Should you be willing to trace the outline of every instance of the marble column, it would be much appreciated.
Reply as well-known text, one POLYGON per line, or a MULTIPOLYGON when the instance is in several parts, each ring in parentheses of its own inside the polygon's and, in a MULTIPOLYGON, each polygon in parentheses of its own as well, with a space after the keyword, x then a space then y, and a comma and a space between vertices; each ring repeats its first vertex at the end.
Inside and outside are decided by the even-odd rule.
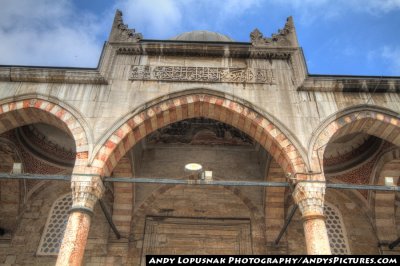
POLYGON ((91 218, 95 204, 102 196, 104 192, 104 187, 100 176, 81 176, 77 175, 72 177, 71 185, 73 202, 68 221, 59 253, 56 264, 57 266, 66 265, 81 265, 83 258, 91 222, 91 218))
POLYGON ((296 186, 293 193, 293 197, 301 212, 302 213, 303 225, 307 250, 307 254, 312 255, 327 255, 331 254, 330 246, 325 223, 325 218, 323 213, 325 189, 326 187, 324 183, 299 182, 296 186))

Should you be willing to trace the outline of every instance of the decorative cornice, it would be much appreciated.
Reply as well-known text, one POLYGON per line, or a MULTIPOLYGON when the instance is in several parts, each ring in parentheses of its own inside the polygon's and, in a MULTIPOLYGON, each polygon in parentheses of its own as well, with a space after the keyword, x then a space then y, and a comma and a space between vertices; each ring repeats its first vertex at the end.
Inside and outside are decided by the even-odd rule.
POLYGON ((268 59, 279 59, 288 60, 298 48, 290 47, 283 48, 279 47, 254 47, 248 44, 238 43, 225 43, 221 44, 215 43, 177 43, 165 42, 143 41, 139 43, 121 44, 123 43, 114 44, 117 54, 132 55, 172 56, 203 57, 214 57, 237 58, 268 59))
POLYGON ((298 90, 303 91, 310 91, 333 92, 362 92, 385 93, 400 93, 400 77, 392 77, 350 76, 324 75, 310 75, 305 79, 303 83, 298 90))
POLYGON ((107 80, 95 69, 80 69, 41 67, 5 66, 0 66, 0 81, 19 82, 31 82, 52 83, 93 84, 107 84, 107 80))

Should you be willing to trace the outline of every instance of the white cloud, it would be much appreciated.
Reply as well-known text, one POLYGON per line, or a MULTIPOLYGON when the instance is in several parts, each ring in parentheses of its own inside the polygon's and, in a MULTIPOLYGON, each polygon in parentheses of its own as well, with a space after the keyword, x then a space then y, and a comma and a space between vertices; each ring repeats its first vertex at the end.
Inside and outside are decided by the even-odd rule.
POLYGON ((69 1, 65 0, 56 1, 48 0, 34 0, 36 1, 24 0, 17 1, 11 0, 6 0, 2 5, 0 12, 0 39, 2 40, 0 44, 0 64, 19 65, 73 66, 83 67, 86 66, 95 67, 98 61, 101 48, 101 44, 96 39, 101 30, 100 29, 101 23, 91 14, 77 14, 69 1))
POLYGON ((122 10, 124 15, 124 22, 129 24, 130 28, 136 28, 139 32, 143 31, 150 32, 156 36, 169 37, 176 27, 179 27, 182 22, 183 11, 182 8, 181 1, 165 0, 158 1, 138 0, 122 0, 117 2, 116 7, 122 10))
POLYGON ((367 53, 367 61, 368 65, 373 66, 378 65, 385 69, 384 73, 388 73, 388 75, 394 75, 399 76, 400 70, 400 46, 386 45, 385 46, 372 50, 367 53))
POLYGON ((369 0, 361 1, 353 0, 349 2, 353 5, 353 6, 358 8, 358 9, 366 11, 373 14, 386 13, 400 9, 400 0, 369 0))
POLYGON ((400 71, 400 46, 395 47, 393 46, 384 46, 380 51, 380 55, 383 60, 387 62, 390 68, 389 67, 389 71, 393 74, 399 75, 400 71))
POLYGON ((181 33, 183 29, 189 27, 193 29, 211 29, 223 24, 242 15, 249 10, 258 7, 262 0, 227 0, 223 1, 207 0, 118 0, 115 7, 121 9, 124 14, 124 22, 130 25, 129 27, 134 28, 139 32, 143 32, 145 38, 150 38, 162 39, 172 37, 176 34, 181 33))
POLYGON ((281 7, 291 7, 296 13, 300 23, 307 25, 314 23, 318 20, 335 19, 349 11, 367 13, 371 15, 381 16, 389 12, 400 10, 400 0, 323 0, 271 0, 275 5, 281 7))

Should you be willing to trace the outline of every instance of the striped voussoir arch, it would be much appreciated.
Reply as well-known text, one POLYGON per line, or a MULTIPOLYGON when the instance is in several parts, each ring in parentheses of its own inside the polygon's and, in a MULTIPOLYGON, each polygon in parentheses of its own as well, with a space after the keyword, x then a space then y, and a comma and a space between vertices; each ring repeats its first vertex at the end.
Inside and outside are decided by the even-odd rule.
POLYGON ((75 141, 77 155, 75 165, 86 165, 88 157, 88 140, 84 129, 78 120, 70 111, 56 103, 41 99, 31 98, 33 99, 27 99, 8 102, 0 105, 0 134, 15 128, 26 125, 36 123, 43 123, 51 125, 71 134, 75 141))
POLYGON ((138 142, 147 135, 171 123, 177 122, 185 119, 197 117, 204 117, 217 120, 233 126, 246 133, 266 149, 286 172, 303 172, 305 168, 304 162, 298 150, 294 145, 276 125, 255 111, 235 101, 217 96, 199 93, 172 98, 153 105, 138 113, 129 118, 125 123, 112 133, 99 150, 93 160, 92 166, 103 169, 102 174, 109 175, 122 157, 128 151, 138 142))
POLYGON ((366 133, 381 138, 398 146, 400 146, 400 119, 393 115, 383 113, 378 111, 368 110, 362 110, 360 111, 356 111, 342 116, 329 123, 328 125, 324 127, 317 137, 312 147, 312 167, 318 169, 320 164, 319 160, 323 158, 324 151, 332 137, 337 138, 350 134, 360 132, 366 133))
MULTIPOLYGON (((392 241, 397 239, 397 235, 392 233, 396 231, 396 224, 394 219, 395 215, 395 198, 396 194, 394 192, 376 191, 371 193, 371 197, 372 207, 374 210, 377 235, 380 241, 392 241)), ((385 185, 385 177, 392 177, 395 185, 397 185, 400 174, 400 149, 396 148, 388 151, 381 155, 379 159, 375 164, 373 173, 371 179, 371 184, 381 185, 385 185)))

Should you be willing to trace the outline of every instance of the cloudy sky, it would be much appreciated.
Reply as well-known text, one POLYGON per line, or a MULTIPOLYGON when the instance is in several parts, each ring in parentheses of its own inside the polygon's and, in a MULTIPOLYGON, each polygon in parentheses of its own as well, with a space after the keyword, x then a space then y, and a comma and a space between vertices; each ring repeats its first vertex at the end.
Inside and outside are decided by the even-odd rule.
POLYGON ((400 76, 400 0, 113 0, 56 0, 2 0, 0 12, 0 64, 7 65, 63 66, 76 67, 96 67, 103 44, 107 40, 116 8, 123 10, 125 23, 143 34, 146 39, 167 39, 185 31, 198 30, 208 30, 223 33, 238 41, 245 42, 249 41, 249 33, 256 27, 268 37, 283 26, 287 17, 293 15, 300 44, 303 48, 310 74, 331 74, 400 76))

